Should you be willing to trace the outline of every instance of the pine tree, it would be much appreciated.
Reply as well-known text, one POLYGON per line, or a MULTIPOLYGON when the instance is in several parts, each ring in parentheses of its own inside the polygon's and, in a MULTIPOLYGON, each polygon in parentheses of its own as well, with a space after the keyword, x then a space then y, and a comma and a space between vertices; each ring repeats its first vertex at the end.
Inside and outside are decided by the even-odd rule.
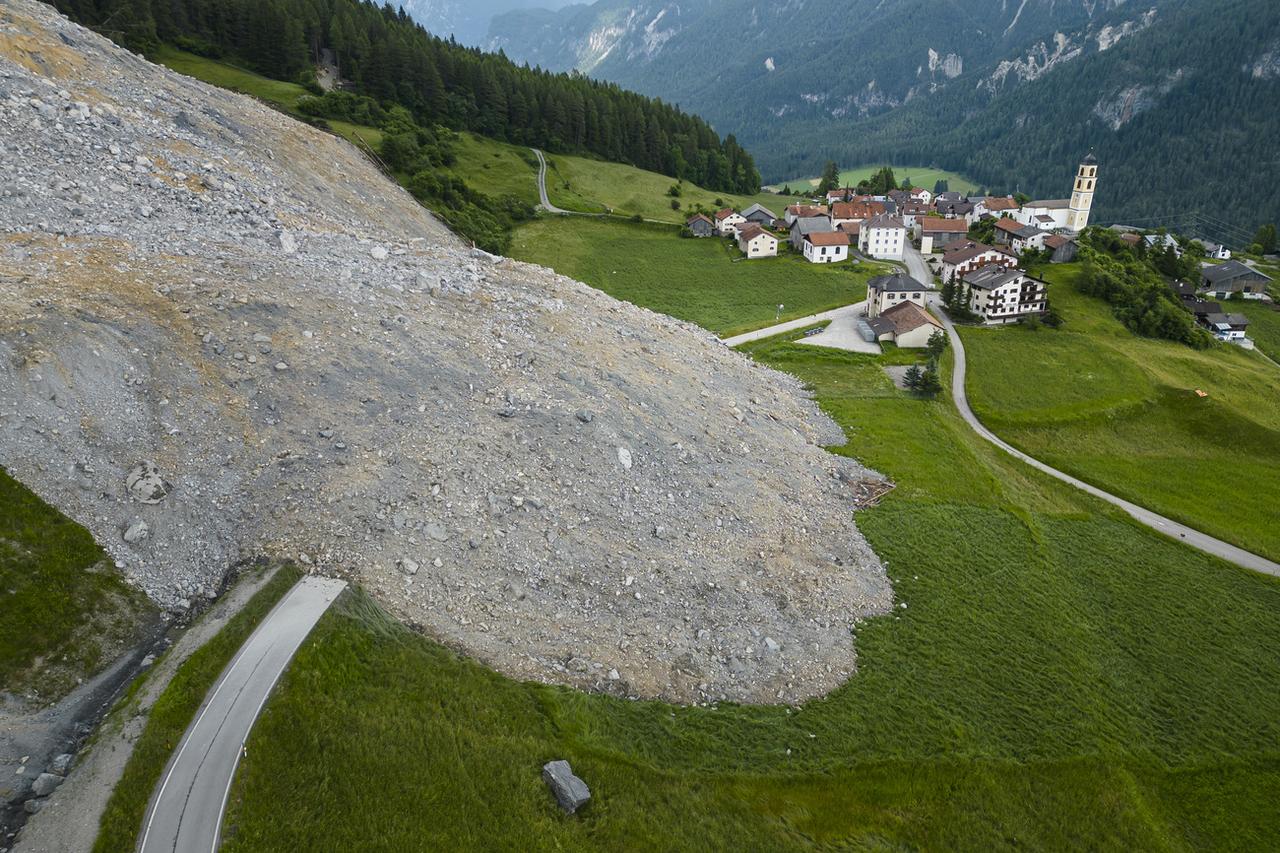
POLYGON ((817 190, 819 194, 824 194, 839 188, 840 180, 840 174, 838 164, 834 161, 828 161, 825 166, 817 190))
POLYGON ((920 390, 923 378, 923 374, 919 365, 913 364, 905 371, 903 382, 906 387, 911 390, 920 390))

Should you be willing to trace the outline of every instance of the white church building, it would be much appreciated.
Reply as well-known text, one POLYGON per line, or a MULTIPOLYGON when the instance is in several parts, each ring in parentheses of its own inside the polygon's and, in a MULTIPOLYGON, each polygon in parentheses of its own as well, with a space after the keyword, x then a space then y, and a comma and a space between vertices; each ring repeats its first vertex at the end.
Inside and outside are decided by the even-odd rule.
POLYGON ((1097 180, 1097 161, 1091 151, 1082 161, 1078 167, 1071 197, 1067 199, 1035 200, 1026 203, 1014 214, 1014 218, 1023 225, 1028 225, 1047 231, 1061 230, 1076 233, 1083 231, 1088 223, 1097 180))

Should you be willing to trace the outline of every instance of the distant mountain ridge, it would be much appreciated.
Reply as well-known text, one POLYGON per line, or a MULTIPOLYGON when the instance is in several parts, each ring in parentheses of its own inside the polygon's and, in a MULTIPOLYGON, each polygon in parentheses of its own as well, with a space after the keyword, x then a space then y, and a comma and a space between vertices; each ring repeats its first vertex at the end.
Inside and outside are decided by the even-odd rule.
POLYGON ((848 165, 892 160, 925 163, 965 173, 993 188, 1062 196, 1075 159, 1093 147, 1104 164, 1098 215, 1108 218, 1198 214, 1223 221, 1221 240, 1261 221, 1280 218, 1280 169, 1274 143, 1280 122, 1273 114, 1280 82, 1280 15, 1270 0, 955 0, 946 4, 930 0, 790 0, 784 3, 720 0, 602 0, 553 12, 514 12, 495 17, 485 45, 548 69, 577 69, 692 109, 751 148, 768 181, 818 173, 827 157, 848 165), (1169 201, 1172 190, 1187 194, 1178 205, 1169 201))
POLYGON ((537 7, 545 11, 562 7, 573 0, 403 0, 397 4, 429 31, 443 38, 453 37, 462 44, 476 46, 484 40, 493 17, 516 10, 537 7))

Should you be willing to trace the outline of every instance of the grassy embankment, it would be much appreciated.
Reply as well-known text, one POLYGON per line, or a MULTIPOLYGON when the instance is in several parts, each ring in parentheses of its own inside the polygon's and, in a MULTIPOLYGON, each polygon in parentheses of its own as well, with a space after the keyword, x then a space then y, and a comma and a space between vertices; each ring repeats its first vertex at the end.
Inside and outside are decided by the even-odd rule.
MULTIPOLYGON (((283 566, 224 627, 185 661, 152 707, 142 734, 134 744, 132 753, 104 811, 94 849, 98 853, 111 853, 135 849, 149 799, 173 751, 216 680, 257 625, 301 576, 301 572, 293 566, 283 566)), ((120 705, 127 713, 147 674, 137 678, 120 705)))
POLYGON ((1254 342, 1256 347, 1275 361, 1280 362, 1280 311, 1272 304, 1249 301, 1227 302, 1223 309, 1233 312, 1239 311, 1247 316, 1250 322, 1247 334, 1254 342))
POLYGON ((60 698, 80 680, 93 674, 138 639, 138 632, 155 611, 140 592, 128 586, 88 531, 48 505, 0 468, 0 691, 33 695, 46 702, 60 698))
POLYGON ((680 239, 674 227, 609 220, 568 217, 538 220, 516 230, 511 249, 512 257, 546 265, 622 299, 699 324, 723 337, 772 324, 778 315, 777 305, 783 304, 782 321, 856 302, 865 297, 867 279, 888 269, 876 263, 815 265, 794 254, 746 261, 731 241, 722 238, 680 239))
MULTIPOLYGON (((913 185, 932 191, 937 180, 946 180, 950 191, 966 193, 979 189, 977 184, 960 174, 944 170, 921 167, 911 167, 892 165, 894 173, 898 181, 910 178, 913 185)), ((841 186, 854 187, 861 181, 868 179, 886 164, 874 164, 841 171, 841 186)), ((794 190, 810 191, 818 185, 819 177, 809 177, 780 182, 774 185, 780 188, 788 185, 794 190)))
POLYGON ((848 451, 893 477, 899 486, 878 507, 859 514, 859 524, 887 565, 904 608, 856 627, 860 672, 832 695, 795 709, 764 707, 675 708, 658 702, 630 702, 505 679, 389 621, 368 602, 353 596, 322 619, 259 720, 233 792, 227 849, 658 849, 751 850, 1275 849, 1280 840, 1280 658, 1280 582, 1215 560, 1142 528, 1086 495, 1034 473, 975 437, 946 400, 920 400, 893 388, 877 358, 799 346, 775 338, 750 346, 754 357, 803 377, 850 437, 848 451), (574 819, 559 816, 538 775, 542 762, 566 757, 593 788, 593 801, 574 819))
POLYGON ((1076 293, 1068 282, 1075 267, 1050 267, 1044 271, 1051 283, 1050 299, 1066 321, 1062 330, 961 329, 971 365, 967 388, 976 414, 1001 437, 1046 462, 1123 497, 1274 560, 1280 560, 1280 529, 1276 511, 1280 498, 1280 369, 1253 353, 1226 344, 1200 352, 1169 342, 1138 337, 1125 330, 1102 301, 1076 293), (1196 388, 1209 394, 1198 398, 1196 388))

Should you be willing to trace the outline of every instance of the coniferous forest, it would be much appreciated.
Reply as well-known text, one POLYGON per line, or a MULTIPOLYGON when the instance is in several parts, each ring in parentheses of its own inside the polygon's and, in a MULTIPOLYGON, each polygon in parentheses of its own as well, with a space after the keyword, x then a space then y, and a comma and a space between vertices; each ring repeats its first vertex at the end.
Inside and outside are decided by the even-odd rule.
POLYGON ((568 153, 585 153, 669 175, 710 189, 743 194, 758 192, 761 178, 750 155, 731 136, 722 140, 706 122, 669 104, 576 74, 552 73, 517 65, 501 54, 487 53, 432 36, 400 10, 359 0, 54 0, 54 5, 74 19, 143 54, 164 42, 207 56, 232 59, 271 78, 308 82, 324 49, 333 50, 341 75, 357 93, 405 107, 420 125, 470 130, 504 141, 568 153))

